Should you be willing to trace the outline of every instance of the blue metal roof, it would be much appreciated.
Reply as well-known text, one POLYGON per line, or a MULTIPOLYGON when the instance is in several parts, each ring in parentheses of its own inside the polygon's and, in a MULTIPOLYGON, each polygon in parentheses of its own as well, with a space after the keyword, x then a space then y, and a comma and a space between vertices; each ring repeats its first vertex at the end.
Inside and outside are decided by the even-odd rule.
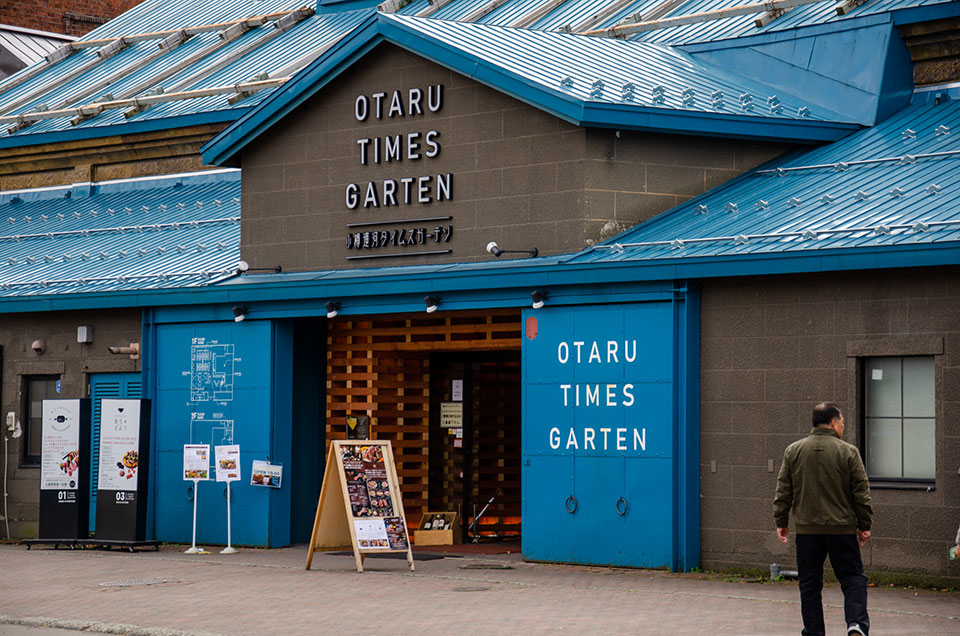
MULTIPOLYGON (((563 68, 574 83, 568 97, 634 108, 624 124, 644 128, 680 124, 674 119, 651 123, 646 111, 707 112, 715 90, 723 93, 724 105, 719 114, 760 118, 768 97, 776 94, 782 104, 781 119, 793 119, 809 92, 789 89, 803 82, 784 81, 776 91, 763 85, 764 76, 740 73, 736 65, 696 59, 671 48, 628 48, 642 41, 675 44, 717 41, 765 33, 779 37, 787 30, 838 23, 855 24, 862 16, 901 15, 903 20, 927 19, 960 13, 960 3, 937 0, 872 0, 840 18, 830 0, 796 8, 759 30, 752 24, 753 16, 741 16, 630 35, 633 45, 581 36, 544 33, 570 27, 605 28, 660 6, 660 0, 571 0, 546 6, 546 0, 509 0, 480 18, 469 18, 487 0, 459 0, 446 4, 426 18, 409 17, 432 9, 427 0, 414 0, 396 15, 395 28, 415 32, 439 62, 457 68, 458 61, 444 58, 467 53, 467 63, 496 65, 527 84, 557 89, 563 77, 554 77, 545 66, 524 68, 525 58, 563 68), (524 29, 476 30, 488 26, 527 24, 524 19, 545 6, 553 7, 524 29), (651 91, 659 84, 665 85, 665 103, 655 103, 651 91), (751 95, 753 111, 744 113, 739 99, 743 94, 751 95), (619 99, 627 82, 635 84, 633 99, 619 99), (590 94, 598 78, 606 84, 599 99, 590 94), (692 102, 680 94, 688 88, 697 91, 692 102), (478 19, 477 26, 450 22, 463 19, 478 19)), ((213 88, 228 89, 266 74, 272 79, 302 75, 296 70, 340 41, 364 31, 374 9, 339 10, 334 4, 281 33, 269 21, 230 41, 219 42, 224 29, 192 35, 183 44, 158 55, 157 39, 136 42, 100 62, 97 48, 82 48, 58 63, 42 62, 0 83, 0 116, 9 117, 39 110, 73 109, 101 100, 133 99, 161 87, 168 93, 213 88)), ((73 113, 33 123, 13 133, 0 123, 0 147, 236 119, 277 91, 267 87, 233 103, 225 94, 155 104, 133 115, 125 105, 72 123, 73 113)), ((305 0, 232 0, 214 3, 197 0, 148 0, 85 36, 83 42, 215 24, 297 10, 305 0)), ((841 107, 824 100, 809 105, 812 119, 873 123, 869 117, 852 117, 841 107)), ((689 0, 666 15, 680 15, 742 4, 751 0, 689 0)), ((548 94, 543 108, 587 125, 601 125, 624 118, 623 113, 598 113, 596 121, 555 111, 548 94)), ((694 126, 694 132, 709 132, 709 126, 694 126)), ((758 137, 776 137, 774 133, 759 131, 758 137)), ((343 9, 355 8, 358 3, 343 3, 343 9)), ((828 133, 811 139, 836 138, 828 133)), ((782 77, 780 68, 770 72, 782 77)))
POLYGON ((960 102, 948 101, 940 104, 912 105, 874 128, 863 130, 841 141, 816 149, 797 153, 757 169, 653 219, 571 259, 569 263, 693 261, 703 258, 745 259, 795 253, 820 253, 835 250, 854 251, 907 247, 916 252, 960 242, 960 102))
POLYGON ((575 124, 587 126, 813 142, 838 139, 859 127, 848 119, 782 91, 776 93, 758 81, 721 68, 670 47, 605 38, 381 14, 345 39, 203 148, 205 163, 231 165, 240 149, 315 93, 379 42, 391 42, 575 124))
MULTIPOLYGON (((181 45, 161 55, 157 55, 159 39, 136 42, 113 56, 98 62, 98 48, 83 48, 24 82, 18 83, 23 71, 0 84, 0 114, 8 116, 26 113, 38 108, 50 110, 76 107, 102 99, 127 99, 161 87, 167 92, 230 86, 251 80, 262 74, 274 74, 299 63, 307 63, 320 51, 337 41, 372 14, 372 9, 347 12, 315 14, 281 34, 270 21, 218 47, 221 31, 194 34, 181 45), (205 49, 210 53, 178 68, 205 49), (101 89, 89 94, 88 87, 103 83, 101 89), (151 56, 152 60, 144 66, 138 65, 151 56)), ((247 2, 209 3, 186 0, 167 2, 149 0, 84 37, 85 41, 227 22, 259 15, 295 10, 303 5, 302 0, 259 0, 254 4, 247 2)), ((169 126, 180 126, 182 116, 234 110, 233 118, 261 101, 273 89, 265 89, 233 104, 228 94, 182 100, 154 105, 137 114, 124 116, 123 109, 107 110, 76 125, 70 122, 71 115, 36 122, 11 135, 10 125, 0 126, 0 143, 13 136, 27 142, 31 135, 124 125, 133 126, 156 120, 171 120, 169 126)), ((111 130, 108 134, 123 132, 111 130)))
POLYGON ((235 170, 212 171, 56 187, 0 192, 0 297, 28 296, 193 287, 206 285, 235 271, 239 256, 240 230, 240 172, 235 170))

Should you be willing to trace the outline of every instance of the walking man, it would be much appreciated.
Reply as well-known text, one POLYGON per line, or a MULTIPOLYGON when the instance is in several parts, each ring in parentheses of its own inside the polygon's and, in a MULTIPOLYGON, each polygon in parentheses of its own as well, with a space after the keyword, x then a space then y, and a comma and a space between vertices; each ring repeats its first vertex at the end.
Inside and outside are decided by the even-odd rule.
POLYGON ((787 544, 789 512, 793 510, 796 538, 796 552, 804 636, 825 636, 825 630, 821 597, 824 559, 828 555, 844 596, 844 611, 848 636, 867 636, 869 628, 867 609, 867 579, 862 564, 860 549, 870 536, 872 513, 870 489, 863 463, 856 447, 843 441, 844 418, 836 404, 820 403, 814 408, 812 420, 814 427, 809 435, 786 448, 778 478, 774 509, 774 516, 780 541, 787 544))

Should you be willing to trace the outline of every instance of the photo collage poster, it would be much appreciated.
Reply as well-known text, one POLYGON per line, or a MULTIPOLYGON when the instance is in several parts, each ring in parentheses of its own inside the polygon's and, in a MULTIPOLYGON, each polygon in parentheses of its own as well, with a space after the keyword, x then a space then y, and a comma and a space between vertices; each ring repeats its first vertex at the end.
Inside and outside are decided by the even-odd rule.
POLYGON ((341 457, 358 545, 361 550, 405 550, 409 548, 406 529, 403 519, 394 509, 392 493, 382 446, 369 444, 341 445, 341 457))

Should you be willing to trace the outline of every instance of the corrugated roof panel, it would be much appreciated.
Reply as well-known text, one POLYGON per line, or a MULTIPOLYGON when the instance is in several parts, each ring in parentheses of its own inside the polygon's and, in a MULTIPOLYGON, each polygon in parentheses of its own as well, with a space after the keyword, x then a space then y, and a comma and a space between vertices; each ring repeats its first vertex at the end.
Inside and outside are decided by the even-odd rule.
POLYGON ((0 24, 0 44, 24 64, 29 65, 39 61, 47 54, 51 52, 64 43, 76 39, 69 36, 8 26, 0 24))
POLYGON ((0 296, 8 296, 175 287, 210 283, 213 278, 231 272, 239 259, 240 221, 240 171, 215 171, 202 173, 110 182, 94 185, 0 192, 0 296))
MULTIPOLYGON (((679 50, 661 46, 607 38, 585 37, 561 33, 472 25, 395 15, 389 18, 429 36, 471 53, 527 80, 586 101, 635 104, 658 108, 703 112, 718 112, 798 120, 801 100, 782 94, 783 111, 773 115, 766 104, 768 87, 709 65, 679 50), (740 96, 745 94, 751 97, 754 109, 744 112, 740 107, 740 96), (623 85, 628 82, 635 84, 633 100, 623 99, 623 85), (681 93, 688 89, 694 90, 694 102, 685 104, 681 93), (711 97, 715 91, 721 92, 722 106, 714 108, 711 97), (594 93, 594 83, 599 80, 604 84, 601 96, 594 93), (662 88, 663 103, 654 102, 654 91, 662 88), (563 78, 570 78, 573 85, 561 86, 563 78)), ((824 119, 833 115, 813 107, 810 119, 824 119)))
POLYGON ((701 196, 607 242, 622 245, 622 249, 595 248, 575 257, 573 261, 653 260, 848 248, 905 244, 921 246, 960 239, 960 134, 960 110, 960 104, 948 102, 940 105, 914 105, 881 124, 824 147, 796 153, 701 196))

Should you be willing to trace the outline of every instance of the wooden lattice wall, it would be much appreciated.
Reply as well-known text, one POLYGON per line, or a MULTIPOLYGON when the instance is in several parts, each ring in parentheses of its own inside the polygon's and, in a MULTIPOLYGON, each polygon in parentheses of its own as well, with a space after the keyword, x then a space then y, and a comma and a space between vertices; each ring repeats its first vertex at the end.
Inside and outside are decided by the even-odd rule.
POLYGON ((492 310, 481 313, 451 312, 435 317, 421 314, 383 317, 338 318, 329 322, 328 332, 326 437, 328 441, 345 438, 347 414, 366 414, 370 419, 370 434, 372 439, 390 439, 393 446, 408 524, 413 527, 427 507, 428 493, 429 419, 429 355, 434 352, 467 351, 519 350, 521 341, 520 314, 515 310, 492 310))

